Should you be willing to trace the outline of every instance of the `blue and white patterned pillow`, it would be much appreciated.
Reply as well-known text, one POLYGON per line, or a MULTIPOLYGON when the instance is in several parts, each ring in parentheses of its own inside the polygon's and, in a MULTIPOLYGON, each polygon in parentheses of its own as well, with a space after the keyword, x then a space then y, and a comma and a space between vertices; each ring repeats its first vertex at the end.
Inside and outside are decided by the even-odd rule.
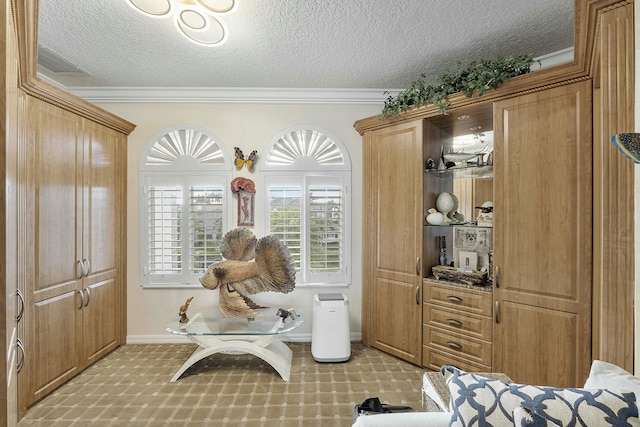
POLYGON ((473 373, 466 373, 450 366, 443 366, 442 371, 450 391, 450 408, 453 413, 449 426, 454 427, 489 426, 497 427, 558 425, 565 426, 618 426, 639 427, 638 410, 634 393, 614 392, 603 390, 589 390, 570 388, 558 388, 505 383, 501 381, 489 379, 473 373), (526 412, 517 411, 519 425, 514 423, 514 411, 522 406, 526 412), (531 418, 531 424, 522 424, 523 420, 528 423, 531 418))

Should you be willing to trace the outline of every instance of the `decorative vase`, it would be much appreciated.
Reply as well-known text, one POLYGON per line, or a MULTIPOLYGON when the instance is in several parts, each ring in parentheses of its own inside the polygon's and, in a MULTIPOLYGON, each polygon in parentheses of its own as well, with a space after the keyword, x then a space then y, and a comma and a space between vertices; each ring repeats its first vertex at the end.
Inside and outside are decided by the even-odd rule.
POLYGON ((452 194, 447 192, 443 192, 438 195, 436 199, 436 207, 438 211, 445 215, 453 211, 456 204, 457 204, 452 194))

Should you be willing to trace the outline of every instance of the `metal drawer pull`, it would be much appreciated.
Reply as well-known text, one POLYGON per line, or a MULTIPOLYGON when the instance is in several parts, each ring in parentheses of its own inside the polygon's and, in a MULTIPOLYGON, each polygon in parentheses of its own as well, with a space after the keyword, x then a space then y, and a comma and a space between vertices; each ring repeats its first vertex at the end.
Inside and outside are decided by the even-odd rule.
POLYGON ((80 297, 80 303, 78 307, 79 310, 83 308, 84 304, 84 298, 82 290, 81 289, 78 293, 80 297))
POLYGON ((459 297, 450 295, 445 298, 450 301, 459 303, 464 301, 463 300, 463 299, 459 297))
POLYGON ((21 340, 18 338, 16 342, 17 349, 18 348, 21 352, 21 358, 17 361, 16 368, 16 372, 19 373, 23 367, 25 362, 26 356, 25 349, 23 344, 21 340))
POLYGON ((84 307, 87 307, 89 304, 91 295, 90 294, 90 289, 88 288, 85 289, 87 295, 86 302, 84 305, 84 307))
POLYGON ((496 287, 496 288, 500 288, 500 282, 499 278, 500 274, 499 273, 500 271, 498 266, 494 266, 494 275, 493 280, 496 287))
POLYGON ((495 301, 495 321, 498 325, 500 322, 500 306, 499 301, 495 301))
POLYGON ((416 262, 416 273, 419 277, 421 270, 420 257, 417 257, 416 262))
POLYGON ((16 294, 20 302, 20 308, 16 317, 16 322, 19 322, 22 318, 24 313, 25 305, 24 295, 22 293, 20 289, 16 289, 16 294))
POLYGON ((451 325, 459 327, 463 325, 463 323, 456 319, 452 319, 450 318, 446 321, 451 325))
POLYGON ((456 342, 451 341, 447 341, 447 345, 452 348, 461 351, 463 348, 463 346, 456 342))

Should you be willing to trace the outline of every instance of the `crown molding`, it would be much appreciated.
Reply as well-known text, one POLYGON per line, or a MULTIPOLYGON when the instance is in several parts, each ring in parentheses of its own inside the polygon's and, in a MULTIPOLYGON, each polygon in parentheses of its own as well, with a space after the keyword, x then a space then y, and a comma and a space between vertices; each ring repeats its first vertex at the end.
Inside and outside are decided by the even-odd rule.
MULTIPOLYGON (((157 87, 62 87, 67 91, 80 98, 92 103, 243 103, 296 104, 340 104, 381 105, 390 95, 395 96, 404 89, 336 89, 314 88, 252 88, 212 87, 208 88, 188 87, 175 87, 171 88, 157 87)), ((573 47, 535 58, 537 62, 531 67, 534 71, 573 61, 573 47)), ((48 81, 59 86, 56 82, 41 75, 40 78, 48 81)))
MULTIPOLYGON (((184 87, 175 88, 145 87, 131 87, 109 88, 90 87, 84 88, 67 88, 71 93, 92 103, 238 103, 310 104, 380 104, 390 95, 385 93, 385 89, 348 89, 286 88, 206 88, 184 87)), ((388 93, 396 93, 400 90, 389 90, 388 93)))

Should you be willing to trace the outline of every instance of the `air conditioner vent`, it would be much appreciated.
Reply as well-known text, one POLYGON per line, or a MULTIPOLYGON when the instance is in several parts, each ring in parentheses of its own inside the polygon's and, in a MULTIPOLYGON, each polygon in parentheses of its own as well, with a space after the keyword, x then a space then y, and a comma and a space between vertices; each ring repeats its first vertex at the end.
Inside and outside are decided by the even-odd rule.
POLYGON ((50 72, 58 74, 62 73, 66 74, 83 75, 89 75, 88 73, 47 48, 39 44, 38 47, 38 65, 44 68, 50 72))

